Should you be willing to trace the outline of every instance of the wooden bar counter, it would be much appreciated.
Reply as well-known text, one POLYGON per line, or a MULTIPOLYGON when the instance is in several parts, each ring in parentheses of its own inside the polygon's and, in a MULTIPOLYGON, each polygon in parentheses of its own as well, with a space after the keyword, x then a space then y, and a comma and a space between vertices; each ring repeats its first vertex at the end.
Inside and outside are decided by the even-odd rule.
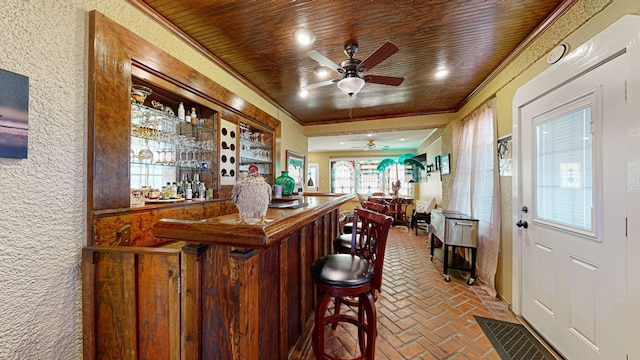
POLYGON ((227 245, 240 248, 263 249, 275 244, 288 236, 338 208, 342 204, 352 199, 353 195, 333 196, 307 196, 301 197, 294 196, 283 198, 283 201, 296 203, 300 202, 307 203, 308 205, 296 208, 269 208, 267 214, 265 224, 241 224, 237 213, 196 221, 163 219, 154 226, 153 233, 158 238, 210 244, 227 245))
POLYGON ((153 228, 154 237, 174 242, 166 247, 145 248, 127 247, 91 247, 84 250, 83 281, 94 289, 91 293, 84 292, 85 302, 84 315, 85 359, 104 358, 134 359, 138 358, 173 359, 298 359, 304 351, 305 339, 310 329, 308 322, 315 306, 314 290, 309 271, 311 262, 331 251, 332 240, 338 235, 338 213, 340 205, 350 200, 354 195, 316 195, 300 198, 307 206, 288 209, 268 209, 266 224, 242 225, 237 213, 199 220, 162 219, 153 228))

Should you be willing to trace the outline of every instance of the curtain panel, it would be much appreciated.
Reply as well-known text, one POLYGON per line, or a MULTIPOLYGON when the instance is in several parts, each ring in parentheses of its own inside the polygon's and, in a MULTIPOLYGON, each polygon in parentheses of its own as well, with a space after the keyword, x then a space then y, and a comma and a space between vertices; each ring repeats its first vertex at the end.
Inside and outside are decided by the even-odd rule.
POLYGON ((478 229, 478 243, 476 269, 478 284, 486 290, 492 297, 496 298, 495 281, 499 250, 501 226, 499 176, 497 158, 497 137, 495 113, 496 99, 492 98, 479 107, 463 120, 456 169, 449 206, 449 210, 456 210, 467 214, 479 220, 478 229))

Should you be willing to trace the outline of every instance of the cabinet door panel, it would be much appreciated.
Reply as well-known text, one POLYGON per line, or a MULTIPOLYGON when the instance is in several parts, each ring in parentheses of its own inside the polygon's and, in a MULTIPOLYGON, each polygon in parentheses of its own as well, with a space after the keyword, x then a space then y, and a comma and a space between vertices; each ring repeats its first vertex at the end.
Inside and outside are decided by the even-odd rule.
POLYGON ((180 251, 175 249, 158 249, 96 247, 83 249, 83 329, 85 338, 84 359, 178 359, 180 352, 180 300, 179 296, 180 258, 180 251))

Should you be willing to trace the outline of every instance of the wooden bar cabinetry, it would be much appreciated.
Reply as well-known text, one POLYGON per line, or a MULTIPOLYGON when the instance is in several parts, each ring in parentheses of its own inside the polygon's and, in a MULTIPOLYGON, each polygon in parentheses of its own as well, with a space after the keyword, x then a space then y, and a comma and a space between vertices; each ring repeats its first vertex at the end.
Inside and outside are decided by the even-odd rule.
POLYGON ((83 250, 84 358, 153 359, 298 359, 305 351, 315 299, 309 268, 314 260, 330 252, 332 240, 338 235, 338 207, 351 199, 352 195, 332 196, 317 195, 303 198, 310 205, 295 209, 268 209, 266 225, 239 224, 238 214, 233 214, 198 220, 163 219, 154 226, 153 232, 157 237, 175 242, 173 247, 158 248, 88 247, 83 250))
POLYGON ((241 163, 240 135, 248 128, 253 137, 261 141, 261 170, 268 181, 272 181, 275 163, 273 159, 279 157, 279 150, 276 146, 280 133, 279 121, 143 39, 94 10, 89 14, 88 145, 87 198, 88 216, 87 223, 88 245, 156 246, 163 242, 151 234, 151 228, 159 218, 166 217, 187 219, 202 218, 237 212, 230 200, 235 175, 245 164, 241 163), (208 200, 182 201, 178 199, 131 208, 131 189, 146 186, 159 188, 169 182, 180 182, 185 175, 191 181, 197 177, 213 190, 208 200), (198 114, 196 124, 181 122, 175 115, 180 101, 188 114, 193 106, 198 114), (132 104, 132 85, 147 87, 153 91, 139 104, 132 104))
POLYGON ((273 183, 281 127, 279 121, 96 11, 89 12, 87 198, 87 244, 82 255, 84 359, 279 359, 295 357, 313 307, 313 290, 307 269, 314 259, 330 251, 331 241, 337 234, 337 209, 349 197, 337 196, 308 197, 310 206, 298 209, 270 209, 268 215, 272 222, 263 226, 238 226, 236 208, 230 200, 235 174, 255 162, 268 182, 273 183), (192 180, 196 175, 214 191, 210 199, 147 204, 131 207, 131 187, 159 185, 144 177, 153 168, 161 184, 181 180, 184 173, 192 180), (195 106, 199 121, 195 124, 180 123, 167 108, 175 112, 180 101, 188 112, 195 106), (149 87, 153 92, 140 104, 132 104, 131 84, 149 87), (141 156, 140 150, 152 150, 153 158, 141 156), (160 219, 174 219, 168 225, 160 219), (154 123, 145 122, 152 117, 157 118, 154 123))

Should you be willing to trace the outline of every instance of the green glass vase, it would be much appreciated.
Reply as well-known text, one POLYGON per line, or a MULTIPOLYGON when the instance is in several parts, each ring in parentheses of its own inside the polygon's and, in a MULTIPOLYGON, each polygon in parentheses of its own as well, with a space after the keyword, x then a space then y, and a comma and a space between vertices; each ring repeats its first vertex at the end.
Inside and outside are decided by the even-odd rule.
POLYGON ((289 176, 288 171, 282 171, 281 176, 277 177, 275 180, 275 184, 277 185, 281 185, 282 187, 282 195, 284 196, 288 196, 292 194, 295 187, 295 180, 291 177, 289 176))

